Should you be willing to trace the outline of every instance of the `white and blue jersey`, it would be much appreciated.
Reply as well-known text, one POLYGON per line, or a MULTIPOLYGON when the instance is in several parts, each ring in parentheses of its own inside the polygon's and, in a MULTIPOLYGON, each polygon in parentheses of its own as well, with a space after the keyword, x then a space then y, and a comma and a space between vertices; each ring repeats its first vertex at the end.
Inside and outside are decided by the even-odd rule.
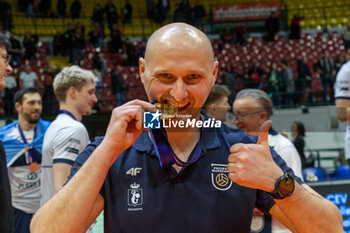
POLYGON ((20 131, 18 121, 12 123, 0 129, 0 137, 3 142, 6 153, 9 179, 11 187, 12 201, 13 207, 22 211, 28 214, 32 214, 36 212, 40 206, 40 197, 41 199, 40 187, 41 167, 36 171, 30 171, 29 166, 32 162, 37 162, 40 166, 41 162, 42 143, 45 132, 51 122, 40 119, 35 129, 28 131, 23 131, 25 142, 23 140, 20 131), (36 161, 33 161, 33 157, 28 153, 30 148, 34 148, 37 152, 36 157, 36 161))
MULTIPOLYGON (((41 169, 34 172, 30 171, 29 166, 33 161, 27 150, 23 153, 20 153, 20 156, 8 167, 8 171, 11 187, 12 202, 12 206, 23 211, 31 214, 36 212, 40 206, 40 179, 41 169)), ((19 132, 18 127, 14 127, 8 131, 8 136, 20 141, 22 141, 21 136, 19 132)), ((28 143, 32 143, 34 135, 34 129, 29 131, 22 131, 28 143)), ((38 162, 41 163, 41 155, 38 162)))
MULTIPOLYGON (((341 68, 338 73, 336 77, 336 80, 334 86, 334 95, 335 99, 345 99, 350 100, 350 61, 347 61, 341 68)), ((346 129, 344 146, 345 158, 349 160, 350 160, 350 123, 348 120, 346 123, 346 129)))
MULTIPOLYGON (((232 232, 249 233, 254 206, 264 213, 268 213, 270 209, 275 203, 271 196, 266 192, 241 186, 232 182, 228 178, 227 166, 230 147, 236 143, 256 143, 256 138, 227 127, 223 124, 222 128, 214 129, 206 129, 202 130, 204 143, 200 158, 194 163, 181 169, 179 173, 172 167, 161 167, 153 145, 148 134, 144 131, 134 144, 119 156, 109 170, 100 192, 104 199, 104 232, 108 233, 151 232, 192 232, 210 233, 215 232, 225 233, 232 232)), ((101 142, 103 138, 99 136, 93 143, 89 145, 77 158, 71 171, 70 179, 84 163, 95 149, 101 142)), ((295 174, 273 150, 272 155, 276 163, 284 170, 295 174)), ((296 177, 297 181, 301 183, 301 179, 296 177)))
POLYGON ((88 133, 84 125, 67 114, 59 114, 49 127, 44 137, 42 163, 42 179, 41 192, 42 196, 40 204, 41 206, 55 194, 54 189, 53 166, 54 163, 64 163, 73 165, 75 160, 78 155, 86 146, 89 142, 89 138, 88 133))

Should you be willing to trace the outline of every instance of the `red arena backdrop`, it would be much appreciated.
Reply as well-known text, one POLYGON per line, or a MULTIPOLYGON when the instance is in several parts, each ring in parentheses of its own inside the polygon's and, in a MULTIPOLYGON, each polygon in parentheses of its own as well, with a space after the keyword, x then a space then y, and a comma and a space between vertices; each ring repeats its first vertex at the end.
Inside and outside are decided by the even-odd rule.
POLYGON ((251 20, 255 20, 268 18, 271 14, 271 12, 275 12, 278 17, 280 14, 281 6, 280 2, 262 2, 260 3, 253 3, 235 4, 231 4, 213 5, 212 8, 213 18, 215 22, 226 21, 234 21, 251 20))

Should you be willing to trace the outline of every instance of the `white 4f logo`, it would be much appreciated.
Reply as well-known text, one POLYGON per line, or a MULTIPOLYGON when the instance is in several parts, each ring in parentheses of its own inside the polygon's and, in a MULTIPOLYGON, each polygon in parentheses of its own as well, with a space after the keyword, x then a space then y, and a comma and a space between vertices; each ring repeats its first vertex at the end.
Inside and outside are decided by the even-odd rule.
POLYGON ((135 176, 139 173, 141 172, 142 168, 136 167, 137 168, 132 168, 125 173, 132 176, 135 176))

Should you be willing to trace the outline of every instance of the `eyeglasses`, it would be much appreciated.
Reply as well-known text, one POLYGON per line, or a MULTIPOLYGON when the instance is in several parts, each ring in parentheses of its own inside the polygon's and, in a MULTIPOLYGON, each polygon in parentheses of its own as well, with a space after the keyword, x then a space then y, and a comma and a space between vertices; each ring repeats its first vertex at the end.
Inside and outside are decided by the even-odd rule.
POLYGON ((10 54, 7 54, 6 57, 3 57, 4 62, 7 67, 10 63, 11 57, 11 55, 10 54))
POLYGON ((235 118, 239 121, 245 120, 243 119, 249 115, 257 114, 262 112, 260 109, 260 111, 252 112, 244 113, 240 112, 236 113, 233 111, 233 117, 237 117, 235 118))

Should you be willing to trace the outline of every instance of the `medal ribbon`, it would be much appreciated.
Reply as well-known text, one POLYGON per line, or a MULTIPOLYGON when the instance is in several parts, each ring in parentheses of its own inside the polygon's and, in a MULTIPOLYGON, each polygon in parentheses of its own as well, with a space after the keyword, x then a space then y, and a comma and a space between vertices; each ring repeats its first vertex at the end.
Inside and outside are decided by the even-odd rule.
MULTIPOLYGON (((38 163, 39 152, 38 152, 32 145, 28 151, 28 154, 31 156, 32 160, 32 162, 34 162, 38 163)), ((19 123, 18 125, 18 129, 23 142, 23 143, 28 144, 23 132, 23 131, 21 127, 19 123)), ((36 126, 34 130, 34 133, 33 142, 37 135, 36 128, 36 126)))
POLYGON ((193 155, 190 161, 185 162, 180 159, 174 152, 171 147, 171 146, 168 141, 166 132, 164 128, 160 128, 162 129, 152 129, 151 128, 150 133, 152 140, 152 142, 155 148, 156 154, 159 159, 161 167, 166 166, 173 165, 174 163, 179 166, 184 167, 189 165, 197 161, 200 157, 203 145, 203 138, 202 133, 201 133, 199 141, 196 146, 193 152, 193 155))
POLYGON ((66 110, 61 110, 60 109, 59 114, 65 114, 69 116, 75 120, 76 120, 76 119, 72 113, 66 110))

